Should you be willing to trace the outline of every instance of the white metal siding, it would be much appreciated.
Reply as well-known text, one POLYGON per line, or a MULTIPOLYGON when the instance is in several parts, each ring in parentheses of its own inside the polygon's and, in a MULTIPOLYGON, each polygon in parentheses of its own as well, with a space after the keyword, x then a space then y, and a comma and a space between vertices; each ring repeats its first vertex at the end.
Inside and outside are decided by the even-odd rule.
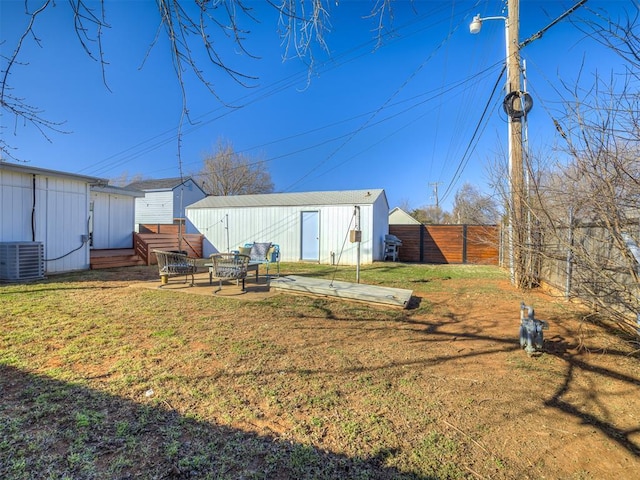
POLYGON ((146 192, 145 197, 140 198, 136 198, 135 219, 135 224, 173 224, 173 191, 164 191, 162 192, 146 192))
POLYGON ((90 194, 90 188, 88 183, 60 177, 38 177, 37 199, 36 240, 44 242, 45 252, 45 268, 48 273, 88 269, 90 264, 88 243, 82 243, 82 236, 88 234, 88 209, 90 194))
POLYGON ((384 196, 380 196, 372 206, 373 225, 372 230, 372 236, 373 248, 372 257, 374 261, 380 261, 384 260, 384 238, 389 232, 389 222, 388 205, 384 196))
POLYGON ((0 241, 38 241, 44 244, 45 266, 45 270, 50 273, 89 269, 89 249, 81 240, 81 236, 87 232, 89 185, 86 181, 54 176, 36 175, 35 205, 34 206, 33 174, 0 170, 0 193, 2 204, 0 210, 0 241), (32 230, 32 214, 34 230, 32 230))
POLYGON ((127 195, 119 195, 102 192, 92 192, 91 197, 94 203, 93 224, 93 249, 132 248, 134 224, 134 202, 135 198, 127 195))
POLYGON ((32 241, 31 217, 31 213, 33 201, 33 183, 32 176, 4 170, 0 170, 0 241, 4 242, 13 241, 32 241))
MULTIPOLYGON (((334 259, 344 265, 353 265, 357 262, 356 244, 349 242, 349 231, 354 228, 354 205, 346 206, 312 206, 237 208, 207 208, 187 209, 187 217, 197 230, 206 237, 204 256, 219 251, 233 250, 246 243, 257 242, 270 242, 280 244, 282 261, 299 261, 301 257, 301 227, 300 223, 302 211, 318 211, 320 223, 320 264, 330 264, 334 259)), ((360 255, 361 263, 371 263, 377 250, 374 239, 372 205, 360 205, 362 239, 360 255)), ((385 206, 384 213, 385 218, 388 213, 385 206)), ((376 231, 376 240, 379 235, 376 231)))

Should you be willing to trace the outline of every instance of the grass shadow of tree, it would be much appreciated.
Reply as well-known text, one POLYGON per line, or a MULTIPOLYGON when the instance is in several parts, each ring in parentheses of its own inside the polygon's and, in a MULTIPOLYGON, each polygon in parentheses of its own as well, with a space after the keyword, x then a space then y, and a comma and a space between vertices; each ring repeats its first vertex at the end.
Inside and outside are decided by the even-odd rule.
POLYGON ((30 373, 8 366, 0 365, 0 385, 3 395, 0 411, 0 452, 5 459, 0 465, 0 478, 245 478, 378 478, 382 479, 427 478, 385 467, 384 460, 389 453, 381 452, 370 458, 352 458, 273 436, 265 436, 203 421, 183 412, 178 412, 151 394, 138 402, 104 393, 81 385, 69 383, 30 373))

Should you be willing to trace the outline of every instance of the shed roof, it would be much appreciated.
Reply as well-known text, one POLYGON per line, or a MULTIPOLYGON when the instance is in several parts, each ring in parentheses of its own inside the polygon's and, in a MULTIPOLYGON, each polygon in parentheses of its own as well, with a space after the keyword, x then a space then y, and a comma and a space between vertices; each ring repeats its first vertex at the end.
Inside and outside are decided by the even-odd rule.
POLYGON ((109 185, 105 186, 92 186, 91 189, 92 192, 96 192, 135 197, 144 197, 145 195, 143 191, 114 186, 109 185))
POLYGON ((171 190, 192 179, 190 177, 177 178, 153 179, 143 180, 130 183, 130 184, 125 187, 128 190, 155 191, 171 190))
POLYGON ((384 189, 326 191, 260 194, 229 196, 209 196, 187 207, 188 209, 203 208, 238 208, 280 206, 341 205, 359 205, 373 204, 382 196, 388 206, 384 189))
POLYGON ((91 184, 100 185, 107 185, 109 180, 101 178, 54 170, 47 169, 25 165, 0 161, 0 170, 5 170, 28 174, 72 178, 76 180, 83 181, 91 184))

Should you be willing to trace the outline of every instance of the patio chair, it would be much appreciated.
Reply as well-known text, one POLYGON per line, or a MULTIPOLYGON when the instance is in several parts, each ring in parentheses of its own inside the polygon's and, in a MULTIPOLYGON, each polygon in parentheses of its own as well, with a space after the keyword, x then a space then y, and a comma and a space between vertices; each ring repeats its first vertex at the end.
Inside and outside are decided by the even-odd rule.
POLYGON ((261 264, 266 266, 266 273, 267 281, 269 278, 269 270, 271 264, 275 264, 277 272, 276 277, 280 275, 279 265, 280 263, 280 248, 278 244, 253 242, 245 244, 244 247, 239 247, 238 253, 249 255, 251 264, 261 264))
POLYGON ((247 274, 250 258, 249 256, 235 253, 220 253, 216 254, 212 254, 210 257, 213 267, 213 276, 219 279, 219 288, 213 292, 216 293, 222 289, 222 280, 236 280, 237 285, 242 280, 242 293, 246 292, 245 285, 245 281, 247 274))
POLYGON ((164 285, 168 283, 168 277, 185 275, 185 283, 187 283, 189 274, 191 277, 191 286, 195 284, 194 275, 197 272, 196 259, 190 258, 184 253, 163 251, 159 250, 153 250, 156 256, 158 263, 159 272, 161 279, 161 284, 164 285))

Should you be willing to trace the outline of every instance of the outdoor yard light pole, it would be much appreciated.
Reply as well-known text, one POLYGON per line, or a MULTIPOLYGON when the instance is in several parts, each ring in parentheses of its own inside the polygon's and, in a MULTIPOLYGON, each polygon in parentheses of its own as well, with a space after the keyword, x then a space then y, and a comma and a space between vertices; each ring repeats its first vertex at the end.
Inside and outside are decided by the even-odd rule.
MULTIPOLYGON (((510 184, 511 204, 509 210, 509 248, 510 266, 512 282, 517 286, 522 286, 525 275, 525 270, 523 250, 526 229, 524 223, 524 183, 522 127, 523 108, 518 111, 517 107, 508 111, 509 180, 510 184)), ((481 17, 476 15, 470 25, 470 34, 476 34, 480 32, 483 20, 503 20, 505 24, 506 54, 506 69, 507 73, 505 107, 508 99, 512 99, 514 94, 520 98, 521 84, 519 30, 519 0, 508 0, 507 12, 508 16, 481 17)))

